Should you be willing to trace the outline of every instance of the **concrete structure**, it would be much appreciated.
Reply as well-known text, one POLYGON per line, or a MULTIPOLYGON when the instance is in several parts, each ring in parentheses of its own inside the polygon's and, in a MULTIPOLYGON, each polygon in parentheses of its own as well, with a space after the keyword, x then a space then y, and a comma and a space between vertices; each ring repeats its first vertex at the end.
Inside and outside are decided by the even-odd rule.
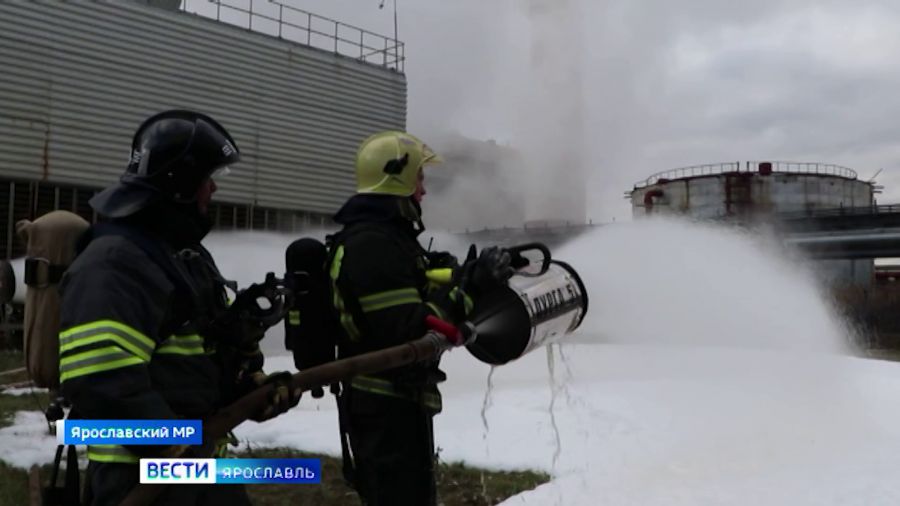
MULTIPOLYGON (((863 208, 872 206, 877 188, 873 183, 859 180, 855 171, 831 164, 783 162, 731 162, 682 168, 658 173, 635 185, 629 194, 635 219, 650 216, 681 216, 698 220, 714 220, 746 225, 777 222, 780 216, 790 216, 794 222, 822 211, 846 208, 863 208)), ((817 262, 816 269, 822 282, 832 285, 869 285, 875 277, 872 258, 857 259, 824 259, 817 262)))
POLYGON ((228 127, 242 151, 243 160, 221 184, 212 213, 219 228, 289 229, 325 220, 353 191, 353 157, 360 141, 377 130, 406 128, 406 85, 398 43, 385 37, 372 43, 373 34, 274 2, 260 0, 222 3, 203 1, 215 17, 231 12, 249 16, 247 28, 178 10, 179 1, 154 0, 137 2, 0 2, 0 211, 0 257, 14 256, 22 250, 13 238, 13 222, 59 208, 72 210, 90 220, 95 218, 86 203, 93 193, 116 179, 125 166, 132 133, 144 117, 167 108, 189 108, 208 113, 228 127), (316 26, 329 26, 334 48, 322 49, 311 42, 323 40, 316 26))

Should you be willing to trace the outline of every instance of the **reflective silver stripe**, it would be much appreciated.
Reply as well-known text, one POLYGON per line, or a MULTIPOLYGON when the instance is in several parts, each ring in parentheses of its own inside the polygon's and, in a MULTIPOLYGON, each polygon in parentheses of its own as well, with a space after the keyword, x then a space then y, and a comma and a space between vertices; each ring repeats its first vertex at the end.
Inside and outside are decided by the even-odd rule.
POLYGON ((70 328, 60 333, 59 337, 60 345, 60 353, 85 345, 105 340, 111 340, 130 352, 148 362, 155 347, 155 342, 128 326, 111 320, 101 320, 96 322, 85 324, 70 328))
POLYGON ((114 346, 91 351, 65 358, 60 363, 60 372, 64 373, 87 366, 136 357, 114 346))
POLYGON ((115 343, 110 343, 110 345, 104 348, 89 350, 63 358, 60 362, 60 378, 62 382, 81 376, 145 363, 141 358, 134 356, 118 347, 115 343))

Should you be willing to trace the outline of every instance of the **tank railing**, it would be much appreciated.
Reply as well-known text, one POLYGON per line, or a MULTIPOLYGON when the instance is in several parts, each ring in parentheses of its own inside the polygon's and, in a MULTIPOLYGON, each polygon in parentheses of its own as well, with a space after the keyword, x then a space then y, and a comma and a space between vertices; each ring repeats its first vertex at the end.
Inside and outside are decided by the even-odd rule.
POLYGON ((591 218, 586 221, 567 221, 558 223, 544 224, 530 224, 499 226, 485 226, 480 228, 474 227, 466 227, 458 229, 452 228, 441 229, 441 231, 452 234, 477 234, 503 232, 513 233, 522 232, 549 233, 568 233, 574 230, 586 229, 616 223, 614 218, 612 222, 606 223, 601 222, 595 223, 591 218))
POLYGON ((672 169, 654 174, 642 181, 635 184, 635 189, 651 186, 658 183, 662 180, 670 180, 711 175, 740 172, 758 172, 760 163, 771 163, 772 172, 802 174, 832 175, 849 179, 857 179, 857 174, 854 170, 838 165, 813 162, 761 161, 747 161, 743 165, 739 162, 726 162, 702 165, 698 165, 672 169))
POLYGON ((790 173, 830 175, 842 177, 849 179, 857 179, 857 173, 852 169, 838 165, 814 162, 796 162, 776 161, 766 162, 748 161, 746 164, 746 170, 750 172, 756 172, 761 163, 771 163, 773 172, 790 173))
POLYGON ((297 43, 378 65, 400 72, 404 72, 405 62, 405 44, 395 39, 329 18, 317 15, 275 0, 237 0, 230 2, 223 0, 183 0, 180 9, 185 12, 205 17, 297 43))
POLYGON ((667 180, 718 174, 729 172, 736 172, 740 171, 740 162, 723 162, 711 164, 697 165, 672 169, 654 174, 643 181, 635 184, 635 188, 654 185, 660 180, 667 180))

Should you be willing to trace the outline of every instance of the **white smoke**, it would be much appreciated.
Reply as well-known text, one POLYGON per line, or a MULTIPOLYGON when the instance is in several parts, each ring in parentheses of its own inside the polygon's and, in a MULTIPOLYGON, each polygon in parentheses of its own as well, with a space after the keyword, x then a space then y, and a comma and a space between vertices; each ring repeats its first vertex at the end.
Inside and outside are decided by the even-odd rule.
POLYGON ((571 263, 582 276, 590 296, 590 309, 580 331, 582 340, 613 343, 679 346, 721 346, 838 352, 848 350, 850 338, 844 324, 821 292, 814 276, 802 265, 787 258, 757 237, 731 229, 672 220, 652 219, 628 224, 603 226, 564 246, 555 256, 571 263))

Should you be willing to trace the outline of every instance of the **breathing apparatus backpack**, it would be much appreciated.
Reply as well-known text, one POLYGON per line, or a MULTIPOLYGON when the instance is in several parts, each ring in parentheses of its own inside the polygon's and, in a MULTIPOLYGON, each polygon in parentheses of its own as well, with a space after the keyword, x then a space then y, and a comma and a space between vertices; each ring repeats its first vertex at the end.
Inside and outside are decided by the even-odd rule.
MULTIPOLYGON (((344 332, 334 305, 330 267, 333 260, 335 245, 344 241, 352 234, 359 232, 362 228, 355 228, 327 236, 327 245, 316 239, 306 237, 296 240, 287 247, 285 255, 286 271, 285 282, 294 294, 285 321, 285 347, 292 352, 296 369, 300 371, 338 359, 338 347, 344 332)), ((350 299, 345 302, 351 305, 350 310, 361 313, 358 303, 350 299)), ((319 398, 324 395, 323 389, 316 389, 311 392, 314 397, 319 398)), ((331 387, 332 393, 338 394, 338 384, 331 387)))
POLYGON ((24 321, 24 346, 26 369, 36 386, 55 390, 59 389, 59 353, 60 299, 58 286, 63 274, 75 257, 77 241, 89 227, 88 222, 79 216, 67 211, 52 211, 32 221, 22 220, 16 223, 16 232, 27 245, 24 266, 24 281, 26 285, 24 321))
POLYGON ((36 386, 55 390, 59 389, 59 341, 61 301, 59 291, 59 284, 66 270, 89 241, 108 235, 118 235, 124 237, 144 251, 166 274, 178 286, 186 287, 185 275, 176 269, 167 252, 161 245, 131 227, 110 223, 102 223, 91 226, 87 221, 71 212, 57 210, 46 214, 32 221, 22 220, 16 224, 17 232, 27 245, 24 267, 24 281, 26 286, 25 303, 24 343, 26 359, 26 369, 36 386))
MULTIPOLYGON (((284 281, 294 294, 284 322, 285 328, 285 347, 292 352, 296 369, 302 370, 336 360, 337 340, 340 327, 332 305, 329 273, 326 271, 329 258, 327 247, 322 242, 311 238, 301 238, 290 244, 285 253, 286 272, 284 281)), ((321 398, 325 392, 320 388, 311 392, 314 397, 321 398)))

